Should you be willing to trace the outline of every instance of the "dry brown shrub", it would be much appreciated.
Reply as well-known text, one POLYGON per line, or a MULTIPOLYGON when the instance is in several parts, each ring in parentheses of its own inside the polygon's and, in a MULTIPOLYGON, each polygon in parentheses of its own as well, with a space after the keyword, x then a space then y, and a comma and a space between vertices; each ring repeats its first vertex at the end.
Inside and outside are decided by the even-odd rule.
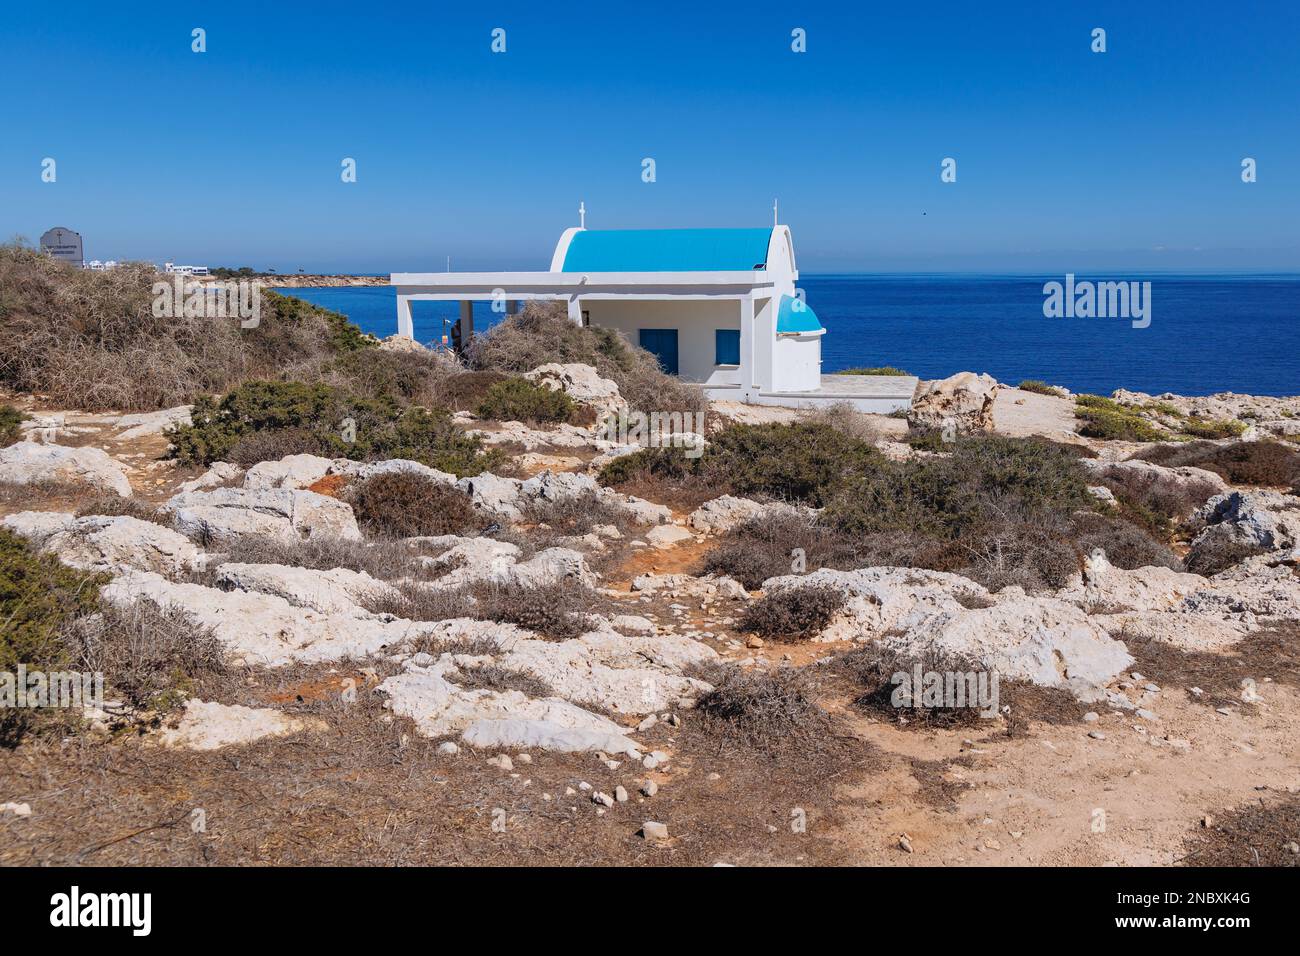
POLYGON ((607 328, 578 326, 568 318, 564 306, 551 303, 530 302, 520 314, 507 319, 484 334, 475 336, 466 352, 467 363, 475 370, 518 374, 548 363, 582 363, 594 367, 600 375, 616 382, 623 398, 632 409, 646 412, 701 411, 707 408, 702 389, 663 372, 654 356, 630 343, 617 332, 607 328))
POLYGON ((474 506, 470 497, 458 489, 411 472, 380 473, 351 485, 345 493, 345 500, 351 505, 361 529, 369 536, 399 538, 421 536, 460 535, 482 528, 489 521, 474 506))

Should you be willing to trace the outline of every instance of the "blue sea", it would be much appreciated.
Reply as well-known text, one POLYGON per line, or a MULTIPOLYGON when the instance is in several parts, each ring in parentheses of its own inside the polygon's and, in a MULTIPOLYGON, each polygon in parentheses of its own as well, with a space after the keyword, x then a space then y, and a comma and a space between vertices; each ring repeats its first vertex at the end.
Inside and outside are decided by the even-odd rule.
MULTIPOLYGON (((829 373, 853 367, 895 365, 923 378, 944 377, 962 369, 988 373, 1006 383, 1036 378, 1077 391, 1106 394, 1120 387, 1157 394, 1205 395, 1223 391, 1264 395, 1300 395, 1300 276, 1079 275, 1079 281, 1143 280, 1151 282, 1151 322, 1148 328, 1134 328, 1127 318, 1045 318, 1043 283, 1064 280, 1062 275, 886 275, 803 275, 799 284, 827 331, 823 341, 823 371, 829 373)), ((395 292, 391 287, 292 288, 281 291, 346 314, 366 332, 385 337, 396 332, 395 292)), ((458 314, 456 303, 416 302, 413 311, 417 341, 437 341, 458 314)), ((502 318, 486 302, 475 304, 475 328, 480 332, 502 318)))

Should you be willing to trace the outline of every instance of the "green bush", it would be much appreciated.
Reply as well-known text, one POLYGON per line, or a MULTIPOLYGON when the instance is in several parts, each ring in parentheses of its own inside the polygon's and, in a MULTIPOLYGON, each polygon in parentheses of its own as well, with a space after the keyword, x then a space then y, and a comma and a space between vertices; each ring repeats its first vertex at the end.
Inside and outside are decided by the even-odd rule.
POLYGON ((576 405, 572 398, 564 392, 542 386, 522 378, 508 378, 489 386, 475 410, 480 418, 533 423, 569 421, 574 413, 576 405))
POLYGON ((1181 430, 1184 434, 1201 439, 1223 439, 1237 437, 1244 433, 1247 427, 1245 423, 1232 419, 1226 419, 1212 420, 1193 417, 1185 420, 1181 426, 1181 430))
POLYGON ((860 534, 875 532, 910 531, 952 539, 1012 508, 1026 518, 1049 513, 1066 513, 1095 506, 1087 490, 1088 483, 1076 457, 1058 445, 1032 440, 986 436, 966 438, 950 443, 951 454, 883 464, 846 485, 832 498, 824 518, 840 530, 860 534))
POLYGON ((0 447, 6 447, 19 441, 22 436, 20 424, 28 418, 26 414, 7 404, 0 404, 0 447))
POLYGON ((480 473, 498 460, 499 453, 483 454, 480 440, 465 434, 444 409, 401 408, 394 400, 352 397, 329 385, 297 382, 255 381, 242 384, 218 400, 206 397, 196 400, 190 422, 167 433, 173 445, 172 455, 183 463, 205 465, 228 458, 244 443, 255 441, 271 452, 283 438, 277 458, 289 453, 309 451, 322 456, 366 460, 405 458, 460 476, 480 473), (355 434, 344 428, 348 419, 355 423, 355 434))
POLYGON ((835 374, 873 376, 894 376, 909 377, 912 373, 892 366, 884 366, 882 367, 869 367, 853 368, 844 370, 835 374))
POLYGON ((711 486, 720 494, 727 490, 740 495, 769 497, 821 506, 840 483, 865 470, 876 468, 886 460, 870 444, 824 423, 803 422, 791 424, 734 425, 712 437, 701 456, 687 459, 683 448, 653 448, 616 458, 602 469, 600 481, 614 486, 646 474, 661 480, 678 481, 695 476, 711 486))
POLYGON ((743 495, 762 495, 820 507, 841 483, 857 473, 879 467, 885 460, 873 446, 827 425, 811 423, 777 424, 733 426, 714 437, 698 461, 730 482, 736 493, 743 495))
POLYGON ((1091 395, 1076 396, 1076 416, 1082 423, 1078 430, 1080 435, 1107 440, 1119 440, 1140 442, 1159 441, 1169 437, 1166 433, 1157 428, 1136 412, 1104 397, 1091 395))
MULTIPOLYGON (((963 574, 994 590, 1010 585, 1034 589, 1062 586, 1079 571, 1083 557, 1094 547, 1105 547, 1113 563, 1126 569, 1151 564, 1177 568, 1179 561, 1160 538, 1167 537, 1170 522, 1138 506, 1118 517, 1101 514, 1074 447, 1042 440, 970 435, 944 445, 945 453, 896 462, 870 455, 846 472, 827 471, 818 482, 798 490, 804 500, 825 503, 818 517, 776 516, 748 522, 725 534, 703 563, 706 571, 731 575, 752 589, 773 575, 790 573, 790 550, 804 549, 808 569, 908 566, 963 574)), ((681 468, 682 459, 657 451, 643 461, 681 468)), ((1145 499, 1157 506, 1166 502, 1154 492, 1145 499)))
POLYGON ((323 321, 326 331, 326 341, 333 352, 348 352, 376 347, 379 340, 363 332, 344 315, 297 298, 283 295, 264 288, 261 294, 264 308, 269 306, 275 319, 282 323, 298 323, 305 324, 312 320, 323 321))
POLYGON ((1022 391, 1026 391, 1056 397, 1063 397, 1060 390, 1040 380, 1023 380, 1018 384, 1017 388, 1022 391))
POLYGON ((75 618, 94 611, 98 604, 98 590, 109 579, 104 575, 91 575, 68 568, 51 555, 37 554, 18 536, 0 528, 0 671, 12 671, 18 663, 45 670, 59 669, 68 663, 67 647, 61 639, 62 629, 75 618))

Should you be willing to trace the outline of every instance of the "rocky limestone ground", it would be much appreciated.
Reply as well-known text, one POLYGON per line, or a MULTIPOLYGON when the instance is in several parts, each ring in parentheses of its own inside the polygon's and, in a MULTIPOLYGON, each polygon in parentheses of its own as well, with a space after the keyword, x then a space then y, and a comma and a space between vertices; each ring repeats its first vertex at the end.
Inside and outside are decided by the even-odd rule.
MULTIPOLYGON (((91 730, 0 751, 0 804, 30 811, 0 813, 0 863, 212 863, 1175 864, 1228 807, 1295 798, 1300 717, 1300 501, 1285 488, 1236 487, 1213 471, 1126 460, 1144 444, 1082 436, 1071 396, 1003 387, 987 376, 966 373, 919 387, 911 425, 1048 438, 1088 449, 1083 465, 1097 479, 1160 480, 1197 498, 1198 546, 1246 546, 1250 555, 1210 576, 1152 566, 1123 570, 1096 552, 1063 587, 1043 592, 988 588, 957 574, 908 568, 804 569, 749 590, 728 576, 700 572, 722 535, 748 521, 815 515, 807 508, 722 494, 700 504, 649 500, 600 486, 592 475, 626 452, 593 426, 540 426, 457 417, 487 444, 509 452, 509 467, 463 479, 402 459, 365 463, 296 454, 242 468, 181 469, 167 458, 166 428, 188 420, 188 406, 140 416, 47 409, 32 395, 10 399, 30 415, 20 441, 0 450, 0 525, 75 569, 103 574, 102 602, 124 612, 142 600, 181 612, 214 641, 229 670, 163 711, 134 712, 118 703, 87 715, 91 730), (861 707, 840 663, 861 648, 956 655, 999 673, 1009 686, 998 714, 959 726, 915 726, 861 707), (486 530, 378 543, 363 531, 342 490, 373 475, 412 473, 467 496, 486 530), (694 705, 743 676, 793 672, 827 721, 786 739, 737 738, 694 705), (811 586, 833 589, 843 602, 801 642, 762 640, 741 623, 755 602, 811 586), (576 625, 562 635, 492 616, 485 595, 497 589, 554 601, 581 594, 576 625), (610 522, 566 538, 533 520, 538 508, 598 509, 610 522), (333 550, 365 556, 364 571, 320 558, 333 550)), ((1223 395, 1203 399, 1118 393, 1112 399, 1167 427, 1189 418, 1239 421, 1246 438, 1295 436, 1300 400, 1223 395)), ((586 366, 543 366, 528 375, 603 414, 618 407, 618 388, 586 366)), ((929 454, 904 443, 907 421, 862 415, 858 424, 889 458, 929 454)), ((712 418, 750 423, 802 421, 804 413, 719 403, 712 418)))

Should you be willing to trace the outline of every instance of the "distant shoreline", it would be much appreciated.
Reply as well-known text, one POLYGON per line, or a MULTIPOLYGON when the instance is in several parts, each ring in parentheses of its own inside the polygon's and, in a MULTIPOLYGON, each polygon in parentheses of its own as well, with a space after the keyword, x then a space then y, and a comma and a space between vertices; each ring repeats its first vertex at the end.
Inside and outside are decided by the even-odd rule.
MULTIPOLYGON (((280 275, 276 274, 259 274, 250 276, 230 277, 231 278, 246 278, 262 281, 270 286, 284 288, 329 287, 372 287, 389 285, 388 275, 378 276, 347 275, 299 274, 280 275)), ((206 284, 227 280, 217 276, 194 277, 195 281, 206 284)))

